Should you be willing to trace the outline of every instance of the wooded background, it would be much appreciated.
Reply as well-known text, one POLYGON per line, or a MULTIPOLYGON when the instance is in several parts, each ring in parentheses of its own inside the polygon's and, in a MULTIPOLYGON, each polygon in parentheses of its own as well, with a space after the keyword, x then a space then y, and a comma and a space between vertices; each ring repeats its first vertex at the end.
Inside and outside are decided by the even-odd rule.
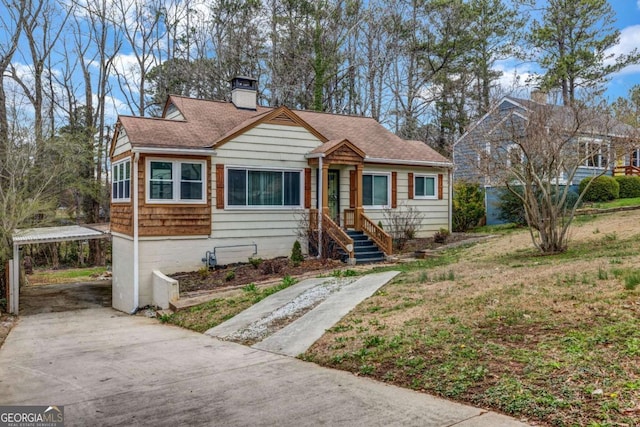
MULTIPOLYGON (((567 105, 579 101, 580 89, 599 90, 611 74, 638 60, 637 52, 613 57, 606 53, 620 40, 612 7, 606 0, 244 0, 0 0, 0 242, 0 259, 7 259, 11 232, 16 228, 48 223, 60 217, 60 207, 69 220, 89 223, 109 220, 108 150, 116 113, 149 116, 159 115, 168 93, 209 99, 230 100, 229 79, 240 74, 259 79, 259 104, 373 117, 403 138, 423 141, 448 156, 453 142, 502 95, 535 86, 554 93, 567 105), (525 82, 502 74, 496 64, 505 60, 535 63, 539 72, 525 82)), ((624 120, 637 126, 640 92, 636 87, 629 97, 616 100, 612 110, 624 120)), ((90 260, 100 262, 100 252, 93 248, 90 260)))

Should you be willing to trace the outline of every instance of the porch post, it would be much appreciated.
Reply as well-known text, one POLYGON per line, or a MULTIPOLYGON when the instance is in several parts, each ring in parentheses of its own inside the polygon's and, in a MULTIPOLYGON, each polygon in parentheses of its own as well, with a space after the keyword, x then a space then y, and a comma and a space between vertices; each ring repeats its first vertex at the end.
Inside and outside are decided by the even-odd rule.
POLYGON ((19 284, 20 276, 20 260, 19 245, 15 243, 13 245, 13 259, 10 264, 10 285, 9 306, 8 308, 10 313, 17 315, 19 314, 19 298, 20 282, 19 284))
POLYGON ((361 223, 360 218, 363 211, 362 205, 363 201, 363 165, 355 165, 356 175, 356 194, 354 218, 354 227, 356 231, 361 231, 361 223))
POLYGON ((320 212, 329 215, 328 200, 328 175, 329 163, 322 163, 322 202, 320 212))

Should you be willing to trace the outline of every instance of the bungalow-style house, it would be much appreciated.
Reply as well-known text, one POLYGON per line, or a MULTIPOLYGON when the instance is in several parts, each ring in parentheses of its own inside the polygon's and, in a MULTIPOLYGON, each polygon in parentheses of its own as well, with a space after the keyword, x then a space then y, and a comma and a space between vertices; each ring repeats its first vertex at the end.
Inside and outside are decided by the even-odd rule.
POLYGON ((392 253, 391 237, 385 232, 385 210, 399 210, 411 206, 422 210, 423 218, 418 230, 418 236, 428 236, 442 228, 450 229, 450 182, 453 163, 421 142, 402 140, 371 118, 292 110, 286 107, 268 108, 257 105, 256 80, 236 77, 232 82, 232 103, 169 96, 161 118, 119 116, 110 152, 112 168, 111 228, 113 243, 113 307, 128 312, 152 303, 152 271, 157 270, 167 274, 197 270, 207 265, 246 262, 251 255, 265 259, 289 255, 304 219, 314 232, 327 233, 354 263, 360 257, 347 230, 365 233, 386 256, 392 253))
POLYGON ((485 189, 486 222, 490 225, 504 223, 500 218, 499 198, 503 188, 503 177, 499 171, 493 171, 487 166, 493 159, 496 164, 508 165, 515 161, 519 162, 524 161, 521 151, 513 141, 518 138, 519 129, 524 132, 528 120, 540 120, 539 127, 553 127, 561 134, 571 135, 573 155, 568 155, 572 160, 566 163, 576 162, 577 169, 567 168, 558 178, 558 184, 577 187, 583 178, 605 174, 640 175, 640 150, 636 146, 625 144, 627 148, 622 152, 615 152, 614 147, 623 145, 613 141, 632 140, 636 134, 635 129, 612 118, 599 115, 592 110, 572 110, 567 107, 547 103, 547 94, 541 91, 533 91, 530 99, 522 99, 509 96, 504 97, 486 114, 471 126, 468 131, 455 142, 453 147, 454 173, 454 181, 463 180, 477 183, 485 189))

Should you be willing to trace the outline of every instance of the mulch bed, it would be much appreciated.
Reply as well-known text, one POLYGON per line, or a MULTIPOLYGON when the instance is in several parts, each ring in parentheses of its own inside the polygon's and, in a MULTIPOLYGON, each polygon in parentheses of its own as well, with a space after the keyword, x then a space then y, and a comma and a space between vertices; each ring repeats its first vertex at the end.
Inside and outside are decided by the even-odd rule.
MULTIPOLYGON (((273 279, 279 279, 285 276, 296 276, 315 271, 330 271, 341 268, 345 268, 346 264, 336 260, 324 260, 308 259, 295 267, 287 257, 281 257, 269 260, 263 260, 260 264, 242 263, 232 264, 225 266, 220 266, 215 269, 176 273, 170 276, 180 282, 180 293, 208 290, 222 290, 252 283, 262 282, 273 279)), ((468 239, 475 236, 463 233, 453 233, 447 237, 446 242, 442 243, 436 242, 433 237, 412 239, 406 242, 399 255, 412 255, 417 251, 428 249, 434 249, 444 245, 468 239)))
POLYGON ((295 276, 314 271, 323 271, 336 269, 346 266, 342 262, 335 260, 324 260, 308 259, 296 266, 285 256, 268 260, 263 260, 260 264, 243 263, 231 264, 211 270, 202 270, 194 272, 179 272, 170 276, 179 281, 181 293, 203 290, 218 290, 236 287, 242 285, 290 276, 295 276))

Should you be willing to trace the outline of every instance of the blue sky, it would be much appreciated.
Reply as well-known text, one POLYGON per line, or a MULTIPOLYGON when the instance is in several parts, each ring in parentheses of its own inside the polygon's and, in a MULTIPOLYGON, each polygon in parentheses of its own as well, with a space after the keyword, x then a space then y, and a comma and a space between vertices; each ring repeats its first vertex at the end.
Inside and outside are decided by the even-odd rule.
MULTIPOLYGON (((640 0, 611 0, 610 3, 616 11, 617 25, 621 32, 621 39, 618 47, 621 52, 627 52, 631 49, 636 48, 640 48, 640 0)), ((636 65, 627 68, 614 76, 609 84, 607 94, 614 99, 620 96, 626 96, 633 85, 640 84, 640 65, 636 65)))

